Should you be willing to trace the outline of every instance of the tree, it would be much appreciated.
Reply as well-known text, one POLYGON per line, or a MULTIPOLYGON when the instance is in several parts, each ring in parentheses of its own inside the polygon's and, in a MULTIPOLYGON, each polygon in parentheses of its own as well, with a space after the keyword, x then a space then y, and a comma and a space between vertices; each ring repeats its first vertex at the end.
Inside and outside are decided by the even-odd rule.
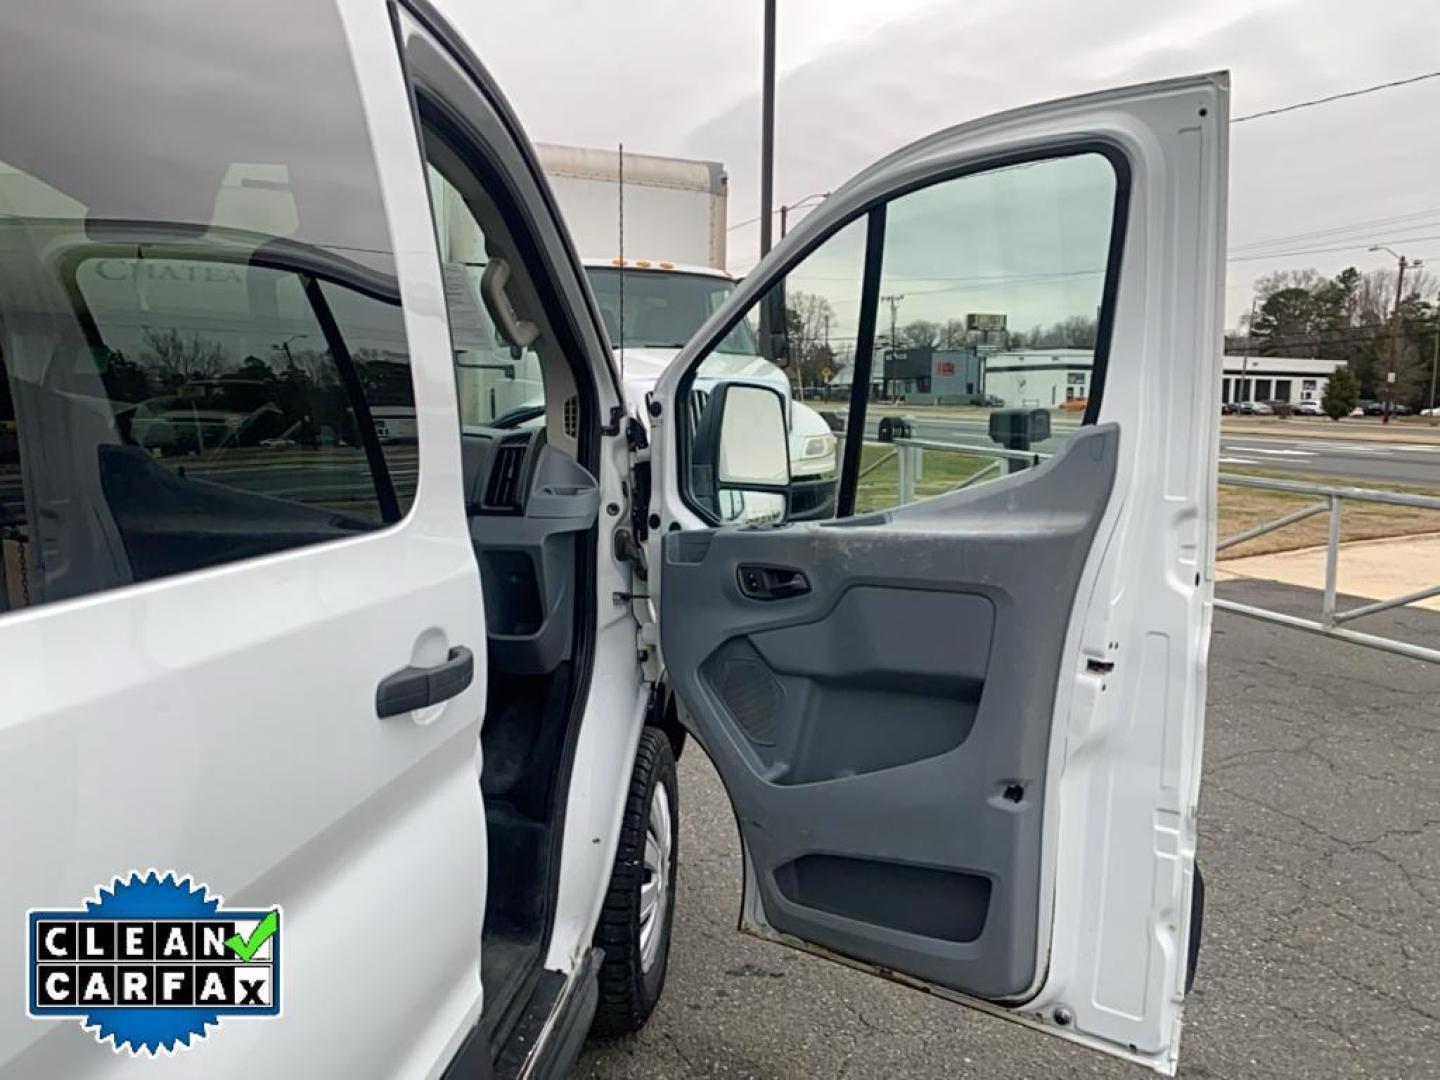
POLYGON ((969 338, 968 329, 965 321, 961 319, 947 319, 940 331, 940 346, 944 349, 955 349, 963 347, 968 343, 969 338))
POLYGON ((1440 281, 1421 268, 1407 272, 1393 351, 1390 334, 1395 323, 1395 271, 1383 268, 1362 274, 1352 266, 1327 279, 1312 270, 1286 270, 1267 275, 1256 283, 1256 305, 1244 338, 1227 339, 1227 350, 1275 356, 1316 357, 1346 364, 1361 397, 1376 398, 1385 384, 1385 372, 1396 371, 1395 400, 1420 404, 1428 386, 1427 347, 1436 317, 1435 306, 1421 298, 1434 295, 1440 281))
POLYGON ((1022 345, 1031 348, 1094 348, 1098 339, 1098 324, 1095 319, 1083 316, 1072 316, 1045 328, 1036 325, 1026 334, 1011 334, 1012 338, 1019 338, 1022 345))
POLYGON ((926 320, 914 320, 901 327, 899 332, 901 341, 908 345, 916 347, 935 347, 940 339, 941 328, 937 323, 926 320))
POLYGON ((1336 421, 1350 414, 1356 406, 1359 396, 1359 389, 1356 380, 1348 367, 1343 366, 1336 369, 1330 378, 1322 397, 1322 409, 1331 419, 1336 421))
POLYGON ((787 293, 785 310, 787 343, 791 366, 791 374, 800 386, 817 385, 823 382, 822 370, 828 366, 833 371, 834 354, 828 345, 829 330, 834 317, 832 305, 825 297, 797 290, 787 293))
POLYGON ((145 349, 143 355, 149 366, 157 370, 161 384, 172 388, 190 379, 214 377, 226 367, 226 352, 221 344, 201 338, 197 332, 186 339, 174 328, 158 331, 146 326, 142 333, 145 349))

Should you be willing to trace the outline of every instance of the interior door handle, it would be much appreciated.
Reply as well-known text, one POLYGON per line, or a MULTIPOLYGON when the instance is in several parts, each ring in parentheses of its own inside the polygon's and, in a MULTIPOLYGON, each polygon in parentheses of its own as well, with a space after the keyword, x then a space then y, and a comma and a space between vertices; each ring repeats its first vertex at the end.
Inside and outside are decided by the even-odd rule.
POLYGON ((779 600, 808 594, 811 590, 808 580, 802 571, 792 568, 746 564, 740 566, 737 571, 738 584, 742 594, 752 599, 767 601, 779 600))
POLYGON ((438 665, 427 667, 407 666, 387 676, 379 683, 376 693, 376 713, 381 718, 398 715, 455 697, 469 686, 474 676, 474 658, 471 650, 463 645, 450 648, 447 659, 438 665))

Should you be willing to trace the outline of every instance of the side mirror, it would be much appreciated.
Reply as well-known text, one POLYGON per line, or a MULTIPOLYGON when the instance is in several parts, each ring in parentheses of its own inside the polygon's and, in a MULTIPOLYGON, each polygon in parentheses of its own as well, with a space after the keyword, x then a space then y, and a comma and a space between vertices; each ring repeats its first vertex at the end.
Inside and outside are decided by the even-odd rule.
POLYGON ((790 473, 785 397, 773 387, 726 380, 716 384, 703 397, 704 403, 695 420, 690 467, 691 490, 693 497, 722 522, 775 522, 785 519, 790 473))

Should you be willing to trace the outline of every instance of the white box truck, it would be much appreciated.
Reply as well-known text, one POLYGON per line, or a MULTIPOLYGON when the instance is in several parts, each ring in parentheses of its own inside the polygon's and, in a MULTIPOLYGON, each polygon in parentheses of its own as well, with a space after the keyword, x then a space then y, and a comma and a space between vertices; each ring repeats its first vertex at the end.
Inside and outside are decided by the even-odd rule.
MULTIPOLYGON (((728 178, 722 163, 625 152, 624 157, 624 250, 629 257, 726 270, 726 249, 728 178)), ((606 259, 620 255, 619 151, 541 143, 535 147, 581 255, 606 259)))
MULTIPOLYGON (((727 176, 721 163, 625 153, 623 165, 623 261, 621 257, 621 171, 618 151, 540 144, 536 148, 594 291, 612 345, 622 351, 623 378, 630 401, 640 403, 678 351, 736 286, 725 267, 727 176)), ((831 517, 838 483, 837 439, 824 419, 810 407, 793 399, 786 373, 757 354, 752 333, 742 325, 735 340, 749 342, 733 355, 726 378, 763 380, 783 391, 789 401, 791 484, 788 512, 790 519, 831 517)), ((695 407, 702 407, 709 391, 702 379, 695 387, 695 407)))

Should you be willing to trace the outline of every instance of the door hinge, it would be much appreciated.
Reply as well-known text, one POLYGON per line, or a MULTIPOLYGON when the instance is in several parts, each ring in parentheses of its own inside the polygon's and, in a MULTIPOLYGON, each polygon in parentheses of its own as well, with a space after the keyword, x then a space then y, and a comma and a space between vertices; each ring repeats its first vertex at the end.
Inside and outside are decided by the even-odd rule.
POLYGON ((609 414, 609 422, 600 429, 601 436, 615 436, 621 433, 623 422, 626 418, 626 411, 623 405, 612 405, 609 414))
POLYGON ((626 432, 628 444, 631 450, 637 452, 648 448, 649 444, 646 428, 636 416, 628 416, 626 423, 626 432))
POLYGON ((617 528, 613 535, 613 556, 618 561, 630 564, 636 577, 641 580, 645 580, 647 576, 647 558, 643 544, 637 542, 629 529, 617 528))

